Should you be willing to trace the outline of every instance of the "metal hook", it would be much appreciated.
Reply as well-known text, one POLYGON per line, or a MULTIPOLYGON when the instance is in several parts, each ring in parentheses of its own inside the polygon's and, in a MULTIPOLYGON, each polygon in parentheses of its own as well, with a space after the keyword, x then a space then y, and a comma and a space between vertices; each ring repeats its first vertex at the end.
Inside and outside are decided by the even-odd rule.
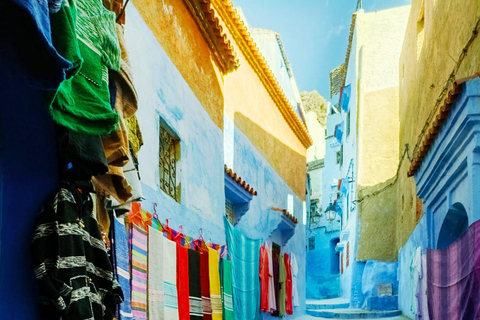
POLYGON ((156 210, 157 204, 158 203, 153 203, 153 206, 154 212, 152 216, 157 220, 159 220, 158 217, 156 210))

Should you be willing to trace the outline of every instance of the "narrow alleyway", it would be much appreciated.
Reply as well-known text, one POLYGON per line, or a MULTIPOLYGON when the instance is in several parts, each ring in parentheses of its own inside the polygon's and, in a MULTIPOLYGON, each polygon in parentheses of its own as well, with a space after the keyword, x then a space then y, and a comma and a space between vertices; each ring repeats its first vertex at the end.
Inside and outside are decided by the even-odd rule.
POLYGON ((354 0, 350 1, 290 0, 0 0, 0 279, 0 320, 254 320, 373 319, 396 320, 480 320, 480 0, 354 0))

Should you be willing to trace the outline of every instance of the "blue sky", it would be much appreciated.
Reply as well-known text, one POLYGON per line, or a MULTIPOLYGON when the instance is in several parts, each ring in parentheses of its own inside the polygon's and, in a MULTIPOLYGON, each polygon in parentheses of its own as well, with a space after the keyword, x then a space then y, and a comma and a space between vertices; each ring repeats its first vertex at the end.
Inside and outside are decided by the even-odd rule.
MULTIPOLYGON (((340 64, 344 62, 352 13, 355 11, 357 0, 233 0, 234 5, 241 7, 251 27, 270 29, 280 33, 300 91, 307 91, 316 90, 325 98, 329 99, 329 72, 340 64)), ((363 9, 368 12, 410 4, 412 0, 363 0, 363 9)))

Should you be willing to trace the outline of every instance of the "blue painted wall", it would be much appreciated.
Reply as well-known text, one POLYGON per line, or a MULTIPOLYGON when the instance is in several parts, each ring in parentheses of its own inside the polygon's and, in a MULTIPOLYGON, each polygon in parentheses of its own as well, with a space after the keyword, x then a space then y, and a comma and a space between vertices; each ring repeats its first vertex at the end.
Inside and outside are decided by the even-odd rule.
POLYGON ((158 42, 133 5, 127 8, 128 17, 125 29, 125 36, 135 83, 139 98, 137 116, 142 132, 144 144, 139 153, 139 168, 144 195, 148 199, 141 204, 149 211, 153 213, 153 203, 158 203, 157 212, 162 222, 169 218, 169 226, 177 230, 183 224, 185 234, 198 238, 202 227, 205 240, 221 244, 225 243, 223 220, 225 200, 224 195, 223 144, 223 132, 213 122, 175 66, 158 42), (177 168, 178 178, 181 183, 181 200, 179 204, 159 188, 159 125, 161 117, 176 133, 180 139, 181 158, 177 168))
POLYGON ((436 248, 440 232, 448 212, 457 203, 462 203, 468 215, 469 226, 480 218, 480 154, 480 79, 475 79, 466 83, 452 110, 415 177, 417 185, 417 194, 423 201, 424 214, 406 243, 399 251, 398 259, 399 267, 398 271, 399 287, 399 308, 407 316, 415 318, 412 308, 412 296, 414 281, 410 273, 410 267, 413 255, 418 246, 424 254, 427 248, 436 248))
MULTIPOLYGON (((295 230, 295 234, 284 247, 282 251, 295 254, 299 265, 298 287, 302 305, 295 310, 295 315, 303 314, 305 309, 305 228, 302 223, 303 201, 299 199, 244 134, 236 128, 232 119, 225 117, 224 132, 215 125, 180 74, 156 40, 133 6, 129 6, 127 12, 126 39, 139 98, 139 109, 137 114, 145 143, 139 154, 140 172, 144 196, 148 199, 141 204, 149 211, 153 211, 153 202, 158 203, 157 212, 162 222, 169 217, 170 225, 174 229, 183 224, 185 234, 196 237, 200 234, 198 229, 202 227, 205 240, 221 244, 226 243, 222 217, 225 213, 224 177, 224 162, 259 192, 252 200, 249 209, 237 226, 247 237, 258 239, 266 239, 277 227, 281 220, 280 213, 270 210, 271 206, 284 208, 288 208, 288 196, 293 197, 293 213, 300 221, 295 230), (158 155, 159 135, 159 117, 163 118, 176 133, 181 140, 180 178, 181 182, 181 204, 177 202, 162 192, 159 187, 158 155)), ((271 318, 266 314, 265 319, 271 318)))
POLYGON ((458 203, 461 203, 467 213, 469 226, 480 218, 480 186, 478 182, 480 177, 480 78, 466 82, 463 86, 463 91, 455 103, 449 116, 415 176, 418 196, 423 199, 424 207, 427 216, 428 246, 436 249, 441 228, 449 210, 455 209, 458 203))
POLYGON ((315 237, 315 249, 307 251, 307 284, 308 282, 306 297, 309 299, 323 299, 339 297, 340 295, 340 278, 339 253, 335 254, 335 247, 332 248, 332 240, 339 237, 339 228, 334 229, 326 227, 320 227, 308 231, 307 236, 307 240, 311 237, 315 237), (332 273, 332 268, 335 263, 338 265, 338 273, 332 273))
MULTIPOLYGON (((288 196, 293 197, 293 214, 299 221, 295 229, 295 233, 283 248, 281 252, 294 253, 297 259, 299 269, 298 282, 298 287, 300 306, 295 308, 294 315, 285 317, 288 319, 305 313, 305 263, 306 259, 305 238, 305 226, 302 222, 303 216, 303 201, 299 199, 244 134, 234 126, 234 122, 226 115, 224 119, 225 133, 225 142, 233 142, 233 154, 226 152, 225 163, 257 190, 258 194, 251 201, 249 210, 244 216, 237 226, 246 236, 257 239, 269 239, 270 234, 275 230, 279 223, 281 216, 279 212, 270 210, 271 207, 288 208, 288 196)), ((268 314, 263 314, 264 319, 274 319, 268 314)))
POLYGON ((0 61, 0 66, 4 76, 0 78, 0 94, 2 98, 0 109, 0 183, 4 191, 0 196, 0 319, 28 320, 38 319, 38 295, 37 284, 34 279, 30 254, 30 242, 36 219, 47 196, 55 191, 57 184, 57 164, 53 124, 49 115, 43 92, 37 89, 25 86, 22 82, 8 74, 8 66, 17 62, 9 61, 0 61))

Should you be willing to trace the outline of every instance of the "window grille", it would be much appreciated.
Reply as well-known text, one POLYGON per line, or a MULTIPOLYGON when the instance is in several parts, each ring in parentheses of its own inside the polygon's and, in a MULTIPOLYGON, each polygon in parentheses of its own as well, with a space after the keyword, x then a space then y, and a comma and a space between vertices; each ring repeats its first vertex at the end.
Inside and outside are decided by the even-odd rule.
POLYGON ((350 127, 351 125, 351 117, 350 110, 347 115, 347 137, 349 137, 351 129, 350 127))
POLYGON ((234 205, 226 201, 225 204, 225 209, 228 220, 233 224, 234 214, 234 205))
POLYGON ((336 152, 336 163, 341 166, 343 165, 343 144, 338 152, 336 152))
POLYGON ((159 154, 160 188, 167 194, 176 200, 177 200, 177 164, 178 160, 177 151, 179 140, 173 136, 161 125, 160 128, 160 143, 159 154))
POLYGON ((315 248, 315 237, 310 237, 309 240, 309 245, 308 243, 309 249, 310 250, 314 250, 315 248))

